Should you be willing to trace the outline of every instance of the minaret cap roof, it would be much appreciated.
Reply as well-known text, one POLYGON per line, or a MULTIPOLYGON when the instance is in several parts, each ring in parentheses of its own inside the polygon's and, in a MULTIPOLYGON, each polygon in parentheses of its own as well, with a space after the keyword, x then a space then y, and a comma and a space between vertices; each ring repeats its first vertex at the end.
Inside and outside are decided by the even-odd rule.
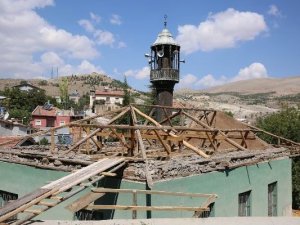
POLYGON ((173 38, 172 34, 170 32, 167 28, 164 28, 158 35, 157 39, 156 40, 153 44, 152 46, 165 44, 174 45, 178 45, 173 38))

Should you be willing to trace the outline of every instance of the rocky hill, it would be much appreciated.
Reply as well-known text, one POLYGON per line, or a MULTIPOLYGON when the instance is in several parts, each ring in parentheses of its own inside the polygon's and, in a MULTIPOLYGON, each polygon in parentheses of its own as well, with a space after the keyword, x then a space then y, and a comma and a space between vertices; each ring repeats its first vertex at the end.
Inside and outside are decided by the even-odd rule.
POLYGON ((269 93, 274 92, 274 94, 278 96, 283 95, 292 95, 300 93, 300 76, 294 76, 296 77, 278 78, 266 78, 247 80, 240 81, 229 83, 219 86, 211 88, 204 92, 213 93, 235 92, 248 94, 263 93, 269 93))
MULTIPOLYGON (((77 91, 81 95, 88 93, 92 89, 100 90, 105 86, 109 86, 112 88, 121 88, 123 83, 108 76, 103 74, 93 73, 91 74, 79 75, 65 76, 68 80, 69 86, 69 94, 73 93, 77 91)), ((59 84, 60 80, 65 77, 58 77, 60 78, 46 80, 38 79, 31 79, 27 80, 17 79, 0 79, 0 90, 3 91, 7 87, 11 87, 19 84, 25 81, 30 84, 38 87, 45 90, 47 95, 52 96, 60 96, 59 88, 59 84)))

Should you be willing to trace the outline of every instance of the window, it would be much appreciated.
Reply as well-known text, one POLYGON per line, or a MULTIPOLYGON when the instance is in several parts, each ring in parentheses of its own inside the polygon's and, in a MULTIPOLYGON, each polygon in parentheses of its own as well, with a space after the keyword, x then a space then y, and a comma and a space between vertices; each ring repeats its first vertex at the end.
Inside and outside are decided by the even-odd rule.
POLYGON ((238 197, 239 208, 238 215, 239 216, 250 216, 251 214, 251 191, 247 191, 249 192, 240 193, 238 197))
POLYGON ((214 203, 212 203, 207 207, 209 207, 209 211, 205 211, 201 212, 200 213, 199 217, 202 218, 214 217, 215 214, 214 209, 214 203))
POLYGON ((7 204, 10 201, 18 199, 18 195, 13 193, 8 192, 0 190, 0 208, 7 204))
POLYGON ((37 126, 41 126, 41 120, 35 120, 35 125, 37 126))
POLYGON ((268 216, 277 216, 277 182, 275 182, 268 185, 268 216))
POLYGON ((59 125, 61 125, 59 126, 65 125, 65 121, 60 121, 59 125))
POLYGON ((75 211, 74 218, 76 220, 102 220, 103 218, 103 213, 101 212, 89 210, 81 209, 83 210, 80 210, 76 212, 75 211))

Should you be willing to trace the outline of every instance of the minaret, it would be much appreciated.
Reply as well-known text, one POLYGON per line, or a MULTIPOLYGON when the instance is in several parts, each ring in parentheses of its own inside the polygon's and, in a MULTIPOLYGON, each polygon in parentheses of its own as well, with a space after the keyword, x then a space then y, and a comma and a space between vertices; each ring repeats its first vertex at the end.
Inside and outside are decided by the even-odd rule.
MULTIPOLYGON (((145 54, 149 58, 150 72, 150 81, 153 85, 156 91, 156 104, 163 106, 172 106, 173 102, 173 92, 175 84, 179 82, 180 55, 180 46, 176 43, 171 34, 167 28, 166 15, 165 17, 164 28, 158 35, 156 41, 152 44, 151 49, 151 55, 145 54)), ((162 110, 157 110, 156 115, 156 119, 159 121, 164 118, 164 114, 162 110)))

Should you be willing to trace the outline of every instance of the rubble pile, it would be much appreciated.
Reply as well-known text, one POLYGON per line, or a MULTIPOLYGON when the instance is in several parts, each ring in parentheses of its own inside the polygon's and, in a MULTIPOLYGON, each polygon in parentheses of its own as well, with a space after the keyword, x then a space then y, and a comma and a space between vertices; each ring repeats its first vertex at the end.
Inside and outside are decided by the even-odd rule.
MULTIPOLYGON (((228 169, 231 169, 242 166, 255 164, 261 162, 263 162, 277 158, 290 156, 290 151, 287 149, 282 147, 280 148, 271 148, 266 150, 258 151, 242 151, 232 152, 224 154, 219 154, 212 157, 208 159, 204 159, 197 155, 184 156, 178 156, 166 161, 152 160, 148 160, 149 169, 153 180, 159 180, 173 178, 178 177, 182 177, 199 174, 206 173, 214 171, 224 171, 228 169)), ((129 163, 128 167, 124 170, 124 177, 128 179, 139 181, 143 181, 146 179, 145 170, 145 163, 140 162, 138 163, 129 163)))

